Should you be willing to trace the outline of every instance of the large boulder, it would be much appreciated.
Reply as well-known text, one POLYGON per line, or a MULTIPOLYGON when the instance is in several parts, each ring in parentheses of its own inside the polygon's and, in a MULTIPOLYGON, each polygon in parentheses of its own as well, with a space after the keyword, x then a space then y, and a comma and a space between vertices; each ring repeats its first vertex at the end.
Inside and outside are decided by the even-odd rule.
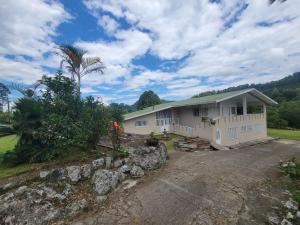
POLYGON ((144 176, 144 172, 142 168, 138 166, 134 165, 132 168, 131 167, 130 174, 132 177, 139 178, 143 176, 144 176))
POLYGON ((108 193, 112 190, 117 187, 117 185, 125 179, 125 175, 123 173, 119 172, 112 171, 108 170, 96 170, 92 178, 92 182, 94 186, 94 190, 100 195, 104 195, 108 193))
POLYGON ((143 169, 146 170, 152 170, 160 168, 166 161, 167 159, 167 150, 165 145, 160 143, 157 147, 151 147, 153 146, 145 147, 141 147, 137 149, 132 153, 130 157, 132 164, 139 166, 143 169))
POLYGON ((81 178, 81 170, 80 166, 70 166, 66 168, 68 177, 73 183, 77 183, 81 178))

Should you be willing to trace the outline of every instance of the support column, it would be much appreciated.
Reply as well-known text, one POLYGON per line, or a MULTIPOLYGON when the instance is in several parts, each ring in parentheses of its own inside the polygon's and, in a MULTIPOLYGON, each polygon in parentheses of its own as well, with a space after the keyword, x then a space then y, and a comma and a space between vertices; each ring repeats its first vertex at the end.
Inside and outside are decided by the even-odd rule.
POLYGON ((246 95, 244 95, 243 98, 243 115, 247 115, 247 102, 246 95))

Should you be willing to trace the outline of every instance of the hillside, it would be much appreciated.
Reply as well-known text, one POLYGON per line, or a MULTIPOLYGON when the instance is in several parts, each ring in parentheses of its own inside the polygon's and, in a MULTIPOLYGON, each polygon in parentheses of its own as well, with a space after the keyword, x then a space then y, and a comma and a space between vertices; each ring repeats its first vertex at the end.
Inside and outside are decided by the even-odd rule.
POLYGON ((218 91, 211 91, 203 92, 192 97, 197 97, 209 95, 217 93, 222 93, 232 91, 245 89, 250 88, 256 88, 256 89, 261 91, 265 94, 279 102, 290 101, 300 100, 300 72, 297 72, 292 75, 290 75, 282 79, 261 84, 246 84, 233 87, 231 87, 218 91))

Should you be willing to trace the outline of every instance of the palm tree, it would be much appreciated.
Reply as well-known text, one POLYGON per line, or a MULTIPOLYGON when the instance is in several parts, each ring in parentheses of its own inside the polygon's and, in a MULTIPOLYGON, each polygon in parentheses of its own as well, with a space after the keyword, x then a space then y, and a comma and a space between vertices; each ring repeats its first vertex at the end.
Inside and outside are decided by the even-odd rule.
POLYGON ((93 72, 99 72, 103 75, 104 66, 102 60, 98 57, 84 57, 84 56, 87 52, 83 50, 70 45, 61 45, 57 47, 61 52, 62 61, 61 62, 61 68, 65 63, 67 69, 71 74, 73 80, 77 79, 78 87, 78 93, 80 96, 80 89, 81 81, 82 77, 93 72))

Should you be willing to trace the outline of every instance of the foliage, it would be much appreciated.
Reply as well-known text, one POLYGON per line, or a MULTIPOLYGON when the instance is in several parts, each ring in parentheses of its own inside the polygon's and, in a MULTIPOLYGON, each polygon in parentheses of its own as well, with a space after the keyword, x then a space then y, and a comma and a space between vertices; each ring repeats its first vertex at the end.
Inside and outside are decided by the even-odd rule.
POLYGON ((151 106, 153 106, 161 103, 161 101, 158 95, 152 91, 150 89, 149 91, 145 91, 139 98, 139 99, 135 104, 138 110, 151 106))
POLYGON ((116 103, 111 103, 109 106, 109 110, 114 121, 119 122, 117 123, 121 123, 125 120, 124 119, 123 115, 129 112, 130 112, 129 106, 125 104, 121 103, 120 104, 116 103))
POLYGON ((8 104, 9 106, 9 99, 8 95, 11 93, 8 87, 2 83, 0 83, 0 113, 3 110, 3 108, 2 110, 3 105, 8 104))
POLYGON ((12 122, 12 118, 13 116, 11 112, 0 112, 0 124, 10 124, 12 122))
POLYGON ((58 158, 75 147, 79 147, 95 148, 100 136, 106 133, 111 116, 109 112, 103 104, 91 97, 81 100, 77 93, 77 84, 69 78, 63 76, 60 71, 53 77, 44 76, 39 82, 47 89, 38 96, 34 95, 30 98, 24 97, 16 101, 14 116, 14 128, 20 138, 14 150, 4 155, 4 162, 15 164, 19 164, 25 162, 42 162, 52 160, 58 158))
POLYGON ((283 163, 282 162, 281 167, 286 174, 291 178, 289 182, 287 184, 289 190, 292 194, 293 199, 299 204, 300 204, 300 161, 294 157, 291 158, 287 161, 289 162, 283 163))
POLYGON ((0 137, 3 137, 9 135, 15 134, 15 130, 13 129, 11 125, 1 125, 0 123, 0 137))
POLYGON ((61 65, 66 64, 66 69, 67 67, 68 72, 70 72, 72 76, 72 80, 78 79, 77 80, 77 91, 79 95, 80 93, 80 89, 81 81, 82 77, 83 77, 91 73, 95 73, 99 72, 103 74, 104 67, 103 63, 99 57, 84 57, 87 51, 83 51, 83 50, 70 45, 61 45, 57 48, 61 51, 62 62, 61 60, 61 65))

